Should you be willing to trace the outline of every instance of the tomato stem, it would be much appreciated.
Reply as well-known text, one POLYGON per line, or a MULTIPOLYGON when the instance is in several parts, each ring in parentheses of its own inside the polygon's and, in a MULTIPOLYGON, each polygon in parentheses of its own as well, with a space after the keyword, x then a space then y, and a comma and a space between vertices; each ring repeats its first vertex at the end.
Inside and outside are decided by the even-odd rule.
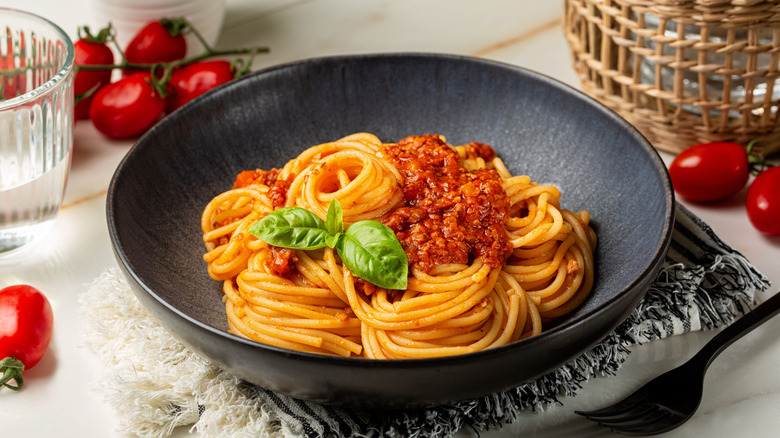
POLYGON ((7 387, 12 390, 17 391, 21 390, 23 387, 23 382, 22 373, 24 369, 24 364, 13 357, 6 357, 0 361, 0 373, 3 373, 0 377, 0 388, 7 387), (12 379, 15 383, 15 385, 9 383, 12 379))
POLYGON ((213 48, 210 45, 195 27, 190 24, 186 19, 182 19, 185 24, 184 29, 190 31, 203 46, 206 52, 213 52, 213 48))
POLYGON ((79 39, 88 42, 93 43, 97 43, 102 44, 108 42, 112 34, 112 27, 110 24, 108 27, 100 29, 97 35, 93 35, 90 30, 89 26, 83 26, 78 28, 77 32, 79 39))
POLYGON ((88 98, 92 95, 100 88, 101 84, 98 83, 84 93, 80 94, 75 94, 74 98, 74 100, 77 105, 79 101, 88 98))
POLYGON ((243 55, 252 56, 270 52, 266 47, 253 47, 252 48, 230 49, 225 50, 209 49, 190 57, 170 62, 149 64, 147 63, 133 63, 125 60, 124 58, 122 62, 115 64, 100 64, 78 65, 77 70, 98 70, 121 69, 134 69, 173 68, 183 66, 194 62, 213 57, 235 55, 243 55))
POLYGON ((754 175, 757 175, 763 171, 773 166, 773 164, 769 162, 762 157, 757 156, 753 153, 754 148, 760 141, 756 139, 748 143, 746 147, 746 153, 748 158, 749 172, 754 175))
POLYGON ((184 32, 184 30, 191 27, 188 21, 185 18, 182 17, 178 18, 163 18, 158 21, 165 27, 173 37, 176 37, 184 32))

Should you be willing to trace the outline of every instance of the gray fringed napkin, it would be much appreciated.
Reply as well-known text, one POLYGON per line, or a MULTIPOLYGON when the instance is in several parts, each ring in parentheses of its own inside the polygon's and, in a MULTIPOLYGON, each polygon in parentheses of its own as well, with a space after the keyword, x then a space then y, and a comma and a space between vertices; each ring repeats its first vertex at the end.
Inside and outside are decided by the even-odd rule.
POLYGON ((136 299, 116 268, 104 272, 80 298, 80 307, 86 326, 88 345, 104 362, 108 372, 98 385, 120 417, 120 430, 143 437, 166 437, 178 426, 188 426, 205 437, 328 437, 332 436, 389 437, 449 437, 467 426, 479 432, 513 422, 522 410, 541 411, 564 395, 575 395, 583 382, 595 376, 615 374, 629 353, 627 346, 692 331, 712 329, 726 325, 753 307, 755 292, 769 288, 769 281, 733 248, 719 239, 707 225, 682 206, 678 206, 672 246, 661 271, 647 295, 624 323, 589 351, 554 372, 516 388, 477 399, 438 407, 395 411, 354 411, 298 400, 255 387, 211 365, 178 342, 149 315, 136 299))

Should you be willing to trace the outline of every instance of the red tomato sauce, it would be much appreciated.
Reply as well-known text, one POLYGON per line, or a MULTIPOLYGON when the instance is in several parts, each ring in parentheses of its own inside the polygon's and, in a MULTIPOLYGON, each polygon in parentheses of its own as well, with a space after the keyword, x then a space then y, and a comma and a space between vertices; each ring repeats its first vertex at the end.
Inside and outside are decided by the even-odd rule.
MULTIPOLYGON (((454 263, 467 264, 480 256, 486 264, 497 268, 503 266, 512 252, 512 247, 504 227, 510 213, 509 199, 502 187, 502 179, 494 169, 482 169, 469 171, 460 166, 458 153, 435 134, 408 137, 383 149, 384 155, 393 162, 403 177, 402 188, 406 204, 392 213, 383 223, 395 232, 411 264, 426 273, 439 264, 454 263)), ((472 143, 465 147, 468 155, 489 160, 496 155, 490 146, 479 143, 472 143)))
POLYGON ((240 188, 252 185, 265 185, 269 187, 268 196, 274 209, 283 207, 286 201, 286 194, 295 175, 291 175, 285 180, 279 179, 280 169, 276 168, 266 171, 260 169, 254 170, 247 170, 243 171, 238 174, 232 188, 240 188))

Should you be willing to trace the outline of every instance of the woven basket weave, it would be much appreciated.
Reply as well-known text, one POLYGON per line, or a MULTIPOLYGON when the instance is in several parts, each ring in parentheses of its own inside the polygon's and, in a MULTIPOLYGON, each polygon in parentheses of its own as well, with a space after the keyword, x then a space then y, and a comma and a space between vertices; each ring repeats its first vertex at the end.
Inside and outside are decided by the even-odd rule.
POLYGON ((575 69, 585 92, 614 110, 637 128, 657 149, 676 153, 693 144, 716 141, 734 141, 744 144, 758 138, 763 154, 780 152, 780 0, 565 0, 564 29, 575 69))

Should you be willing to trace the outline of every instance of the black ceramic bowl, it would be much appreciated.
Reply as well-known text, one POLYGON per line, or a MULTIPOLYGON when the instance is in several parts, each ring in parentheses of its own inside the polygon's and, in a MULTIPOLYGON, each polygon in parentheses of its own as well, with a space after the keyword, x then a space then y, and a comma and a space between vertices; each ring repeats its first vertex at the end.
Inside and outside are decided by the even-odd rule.
POLYGON ((670 242, 674 205, 668 174, 655 149, 623 119, 576 91, 546 77, 513 66, 457 56, 413 54, 390 54, 313 59, 266 69, 210 92, 167 117, 139 140, 119 166, 111 182, 107 203, 108 224, 115 254, 138 298, 174 336, 220 367, 262 387, 301 398, 334 404, 387 407, 435 404, 466 399, 513 387, 543 374, 579 355, 610 332, 636 305, 655 276, 670 242), (514 174, 527 174, 541 183, 553 183, 561 189, 564 209, 589 211, 598 236, 596 284, 591 297, 576 311, 536 337, 491 350, 445 358, 386 361, 307 354, 263 345, 228 334, 219 283, 208 278, 199 222, 202 210, 212 197, 229 188, 241 169, 280 167, 307 147, 362 131, 374 133, 384 141, 396 141, 408 135, 428 133, 444 134, 451 144, 478 141, 492 145, 514 174))

